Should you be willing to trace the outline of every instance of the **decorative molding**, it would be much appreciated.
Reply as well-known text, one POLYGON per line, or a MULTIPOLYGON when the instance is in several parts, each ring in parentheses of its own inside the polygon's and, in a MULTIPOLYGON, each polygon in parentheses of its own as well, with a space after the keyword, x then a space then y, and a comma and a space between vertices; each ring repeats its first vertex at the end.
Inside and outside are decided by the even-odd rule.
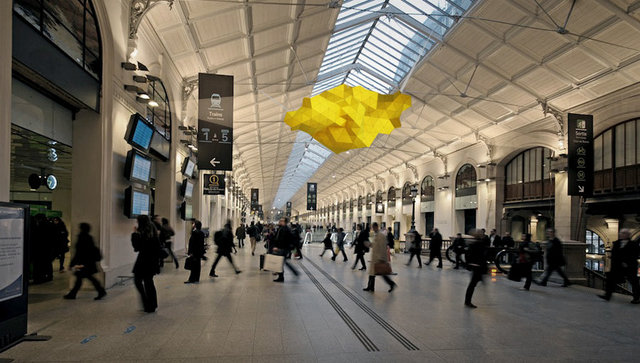
POLYGON ((149 10, 158 4, 163 2, 168 3, 170 10, 174 4, 174 0, 131 0, 130 12, 129 17, 129 26, 128 39, 133 40, 137 39, 137 32, 141 22, 144 17, 149 10))
POLYGON ((417 167, 407 162, 405 163, 405 167, 412 171, 412 173, 414 177, 414 180, 417 184, 419 177, 418 179, 418 174, 417 167))
POLYGON ((543 100, 538 100, 538 102, 541 106, 545 117, 549 114, 553 116, 557 123, 559 136, 564 136, 565 132, 563 114, 561 111, 548 104, 547 99, 543 100))
POLYGON ((186 121, 186 117, 188 101, 191 96, 198 85, 198 79, 188 81, 183 81, 182 88, 182 101, 181 120, 183 123, 186 121))
POLYGON ((385 178, 381 177, 377 175, 376 176, 376 180, 380 182, 382 187, 381 189, 384 191, 386 188, 386 182, 385 178))
POLYGON ((444 168, 444 173, 445 175, 448 174, 447 156, 438 152, 434 151, 434 156, 442 161, 444 168))
POLYGON ((395 178, 396 182, 395 185, 399 185, 400 180, 400 176, 399 173, 394 172, 391 170, 389 170, 390 175, 391 175, 395 178))

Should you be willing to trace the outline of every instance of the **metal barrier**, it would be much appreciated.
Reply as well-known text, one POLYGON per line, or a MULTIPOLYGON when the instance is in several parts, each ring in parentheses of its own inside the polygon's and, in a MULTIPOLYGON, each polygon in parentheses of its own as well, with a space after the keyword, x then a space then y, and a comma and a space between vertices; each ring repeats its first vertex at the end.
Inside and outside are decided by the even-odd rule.
MULTIPOLYGON (((587 287, 599 289, 604 290, 606 282, 606 275, 597 271, 584 267, 584 275, 586 279, 587 287)), ((631 287, 626 284, 616 284, 615 292, 621 294, 628 295, 632 295, 631 287)))

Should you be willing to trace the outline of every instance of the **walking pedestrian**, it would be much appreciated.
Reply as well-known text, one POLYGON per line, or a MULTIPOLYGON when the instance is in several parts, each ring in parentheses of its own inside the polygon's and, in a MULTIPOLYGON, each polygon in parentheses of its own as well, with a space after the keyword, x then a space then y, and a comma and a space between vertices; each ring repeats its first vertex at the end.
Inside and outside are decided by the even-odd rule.
POLYGON ((437 258, 438 262, 437 268, 442 268, 442 258, 441 254, 442 242, 442 237, 437 228, 434 228, 430 236, 431 239, 429 245, 429 261, 424 265, 426 266, 430 265, 433 260, 437 258))
POLYGON ((137 226, 131 236, 131 240, 134 251, 138 253, 133 269, 135 285, 140 294, 143 306, 145 312, 150 313, 155 312, 158 306, 157 299, 157 292, 153 280, 154 276, 160 272, 159 266, 160 246, 158 236, 158 232, 148 216, 140 214, 137 218, 137 226))
POLYGON ((246 231, 244 226, 245 225, 241 223, 235 232, 236 237, 238 240, 238 246, 239 248, 243 248, 244 246, 244 240, 246 237, 246 231))
POLYGON ((64 266, 65 258, 66 253, 69 252, 69 234, 65 224, 60 217, 52 217, 52 230, 54 238, 55 250, 56 258, 59 259, 59 272, 64 272, 65 270, 64 266))
MULTIPOLYGON (((273 252, 281 256, 284 256, 284 264, 296 277, 299 273, 288 261, 288 256, 290 256, 292 248, 294 247, 294 237, 288 225, 288 218, 281 218, 278 225, 278 229, 273 240, 273 252)), ((278 277, 273 282, 284 282, 284 268, 283 271, 278 273, 278 277)))
POLYGON ((410 256, 408 263, 405 265, 409 266, 414 256, 417 258, 418 266, 420 268, 422 268, 421 254, 422 246, 422 237, 419 233, 419 232, 414 230, 413 233, 413 238, 411 242, 411 247, 409 248, 410 256))
POLYGON ((625 228, 620 230, 619 235, 619 239, 612 243, 611 258, 611 270, 606 274, 605 295, 597 295, 604 300, 609 301, 618 283, 622 282, 626 279, 631 284, 633 297, 632 304, 640 304, 640 288, 637 274, 638 268, 638 264, 637 260, 640 252, 639 240, 632 241, 630 230, 625 228))
POLYGON ((376 275, 381 275, 390 288, 389 288, 388 292, 392 292, 398 285, 390 279, 389 275, 391 274, 391 268, 388 257, 387 250, 388 248, 385 234, 379 231, 378 223, 374 222, 371 227, 373 234, 373 239, 371 249, 371 260, 372 266, 369 271, 369 275, 367 287, 362 291, 375 292, 375 279, 376 275))
POLYGON ((80 232, 77 237, 74 255, 70 262, 70 269, 75 272, 76 280, 74 286, 64 297, 64 299, 75 299, 78 292, 82 284, 82 279, 87 279, 92 283, 98 294, 93 300, 100 300, 107 295, 106 291, 97 279, 93 275, 98 272, 97 264, 102 258, 101 252, 95 244, 90 232, 90 225, 87 223, 80 223, 80 232))
POLYGON ((224 227, 221 231, 217 231, 214 235, 214 242, 217 246, 217 256, 213 264, 209 274, 210 277, 219 277, 215 272, 218 263, 222 257, 226 257, 234 269, 236 274, 242 273, 235 265, 231 256, 231 253, 234 246, 233 240, 233 236, 231 228, 231 223, 228 219, 224 227))
POLYGON ((172 243, 171 239, 175 234, 174 230, 169 224, 168 218, 162 218, 161 221, 162 222, 161 227, 160 237, 163 242, 164 247, 167 253, 171 256, 177 270, 179 267, 178 259, 172 249, 172 243))
MULTIPOLYGON (((336 244, 339 250, 338 254, 341 252, 343 256, 343 262, 347 262, 348 260, 347 256, 344 249, 345 238, 346 236, 343 230, 343 228, 339 228, 338 231, 337 236, 337 240, 336 244)), ((337 254, 332 257, 333 262, 334 261, 336 260, 337 254)))
POLYGON ((537 284, 545 287, 550 276, 555 270, 563 279, 562 287, 566 287, 570 285, 570 281, 562 269, 562 267, 566 265, 566 261, 563 252, 562 242, 556 237, 554 229, 548 228, 546 231, 547 240, 545 257, 546 259, 545 271, 541 280, 537 284))
POLYGON ((259 232, 253 221, 250 224, 249 228, 247 230, 247 234, 249 235, 250 243, 250 247, 252 256, 254 255, 256 247, 257 236, 259 235, 259 232))
POLYGON ((327 250, 330 250, 334 258, 336 256, 335 252, 333 250, 333 243, 331 240, 331 233, 329 232, 327 232, 323 241, 322 241, 324 245, 323 252, 318 256, 322 257, 327 250))
POLYGON ((455 265, 454 269, 459 269, 459 267, 462 262, 461 256, 463 255, 466 247, 466 243, 461 233, 457 233, 456 237, 453 242, 452 244, 452 248, 455 255, 455 265))
POLYGON ((520 272, 521 276, 525 278, 525 284, 523 287, 524 290, 529 290, 532 282, 532 272, 533 264, 540 259, 541 252, 539 248, 531 241, 531 233, 526 233, 522 235, 522 240, 519 246, 518 268, 520 268, 520 272))
POLYGON ((369 240, 369 234, 368 230, 364 228, 360 225, 358 225, 357 228, 356 238, 352 247, 355 248, 356 257, 352 270, 356 268, 359 261, 361 264, 361 268, 358 270, 367 270, 366 264, 364 258, 365 253, 369 252, 371 244, 369 240))
POLYGON ((466 291, 465 298, 465 306, 471 308, 477 308, 477 306, 472 303, 472 297, 477 283, 483 281, 483 275, 487 273, 487 265, 486 252, 488 245, 487 241, 483 237, 483 233, 479 230, 475 229, 471 231, 475 239, 468 244, 468 249, 466 253, 466 258, 467 268, 472 271, 472 276, 466 291))

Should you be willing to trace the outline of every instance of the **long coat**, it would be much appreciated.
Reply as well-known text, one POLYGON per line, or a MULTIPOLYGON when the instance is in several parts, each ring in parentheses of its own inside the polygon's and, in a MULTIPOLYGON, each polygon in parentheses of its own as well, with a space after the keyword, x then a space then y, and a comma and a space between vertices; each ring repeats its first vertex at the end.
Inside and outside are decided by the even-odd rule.
POLYGON ((188 254, 189 254, 197 258, 201 258, 205 254, 204 243, 204 233, 200 230, 195 229, 192 233, 189 240, 188 249, 188 254))
POLYGON ((154 236, 150 238, 134 231, 131 236, 132 245, 135 252, 139 252, 132 272, 135 274, 142 276, 154 275, 160 272, 159 264, 160 254, 160 245, 158 237, 154 235, 154 236))
MULTIPOLYGON (((370 249, 371 253, 371 262, 373 266, 375 263, 384 262, 388 262, 387 245, 385 236, 382 232, 378 231, 377 233, 374 232, 373 236, 372 245, 370 249)), ((369 275, 375 275, 375 268, 369 268, 369 275)))
POLYGON ((87 233, 80 233, 77 238, 74 255, 70 262, 70 266, 77 266, 81 265, 83 266, 80 271, 84 274, 91 275, 97 273, 98 271, 96 263, 101 260, 101 255, 100 250, 96 247, 93 239, 91 235, 87 233))

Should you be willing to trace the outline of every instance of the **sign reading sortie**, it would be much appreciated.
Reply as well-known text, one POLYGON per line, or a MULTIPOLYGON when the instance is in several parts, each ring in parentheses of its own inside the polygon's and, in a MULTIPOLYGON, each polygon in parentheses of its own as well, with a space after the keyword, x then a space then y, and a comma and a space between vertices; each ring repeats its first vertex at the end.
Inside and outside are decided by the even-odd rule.
POLYGON ((204 170, 232 171, 233 127, 233 76, 199 73, 198 84, 199 91, 198 110, 198 170, 204 170))
POLYGON ((568 116, 568 194, 570 195, 587 197, 592 195, 593 190, 594 170, 593 123, 593 115, 570 114, 568 116))

